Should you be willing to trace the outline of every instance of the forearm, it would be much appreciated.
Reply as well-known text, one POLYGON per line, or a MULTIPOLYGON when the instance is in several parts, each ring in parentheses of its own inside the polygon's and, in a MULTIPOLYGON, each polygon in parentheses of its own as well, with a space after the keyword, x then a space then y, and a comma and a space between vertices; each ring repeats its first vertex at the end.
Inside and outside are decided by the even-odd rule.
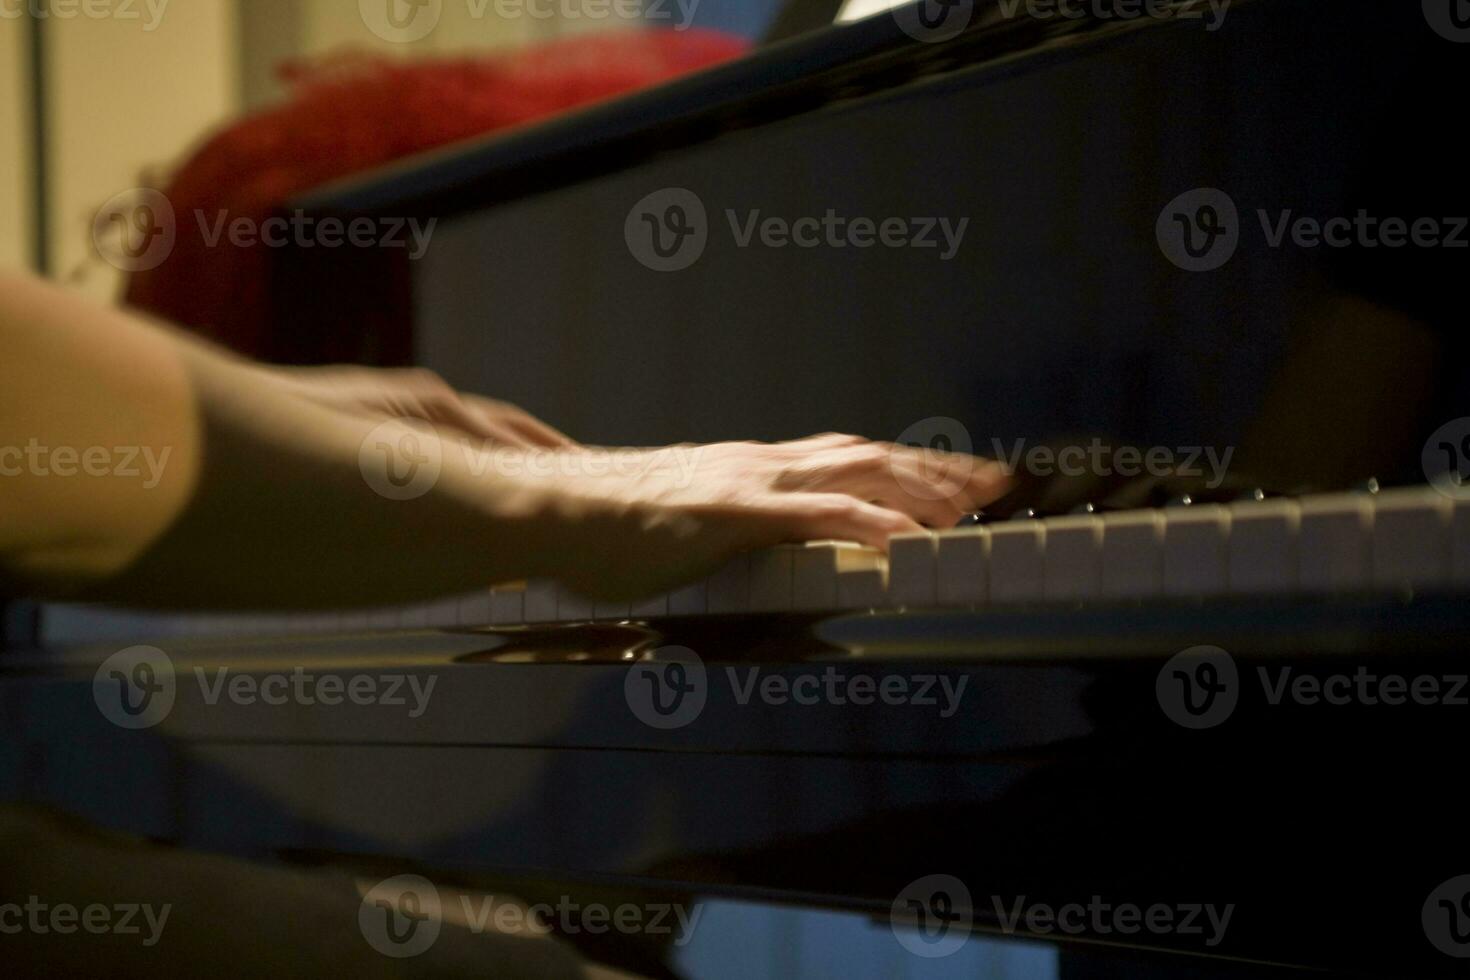
POLYGON ((18 280, 5 283, 6 331, 17 352, 4 379, 27 389, 5 396, 2 446, 34 439, 52 446, 137 446, 138 457, 164 461, 154 481, 28 473, 0 488, 18 525, 39 529, 29 534, 9 532, 0 559, 8 578, 33 594, 177 607, 284 607, 407 601, 542 572, 563 521, 544 489, 533 491, 492 471, 472 473, 475 456, 446 440, 438 476, 414 499, 391 500, 370 485, 371 466, 390 462, 368 437, 394 445, 407 431, 330 410, 275 386, 257 367, 123 314, 93 308, 55 290, 18 280))
POLYGON ((90 589, 88 597, 144 605, 280 608, 369 604, 411 601, 544 573, 564 521, 548 495, 489 472, 471 472, 472 455, 455 439, 440 440, 402 423, 377 423, 328 410, 305 399, 280 396, 251 371, 205 361, 192 368, 200 390, 204 454, 196 493, 175 524, 139 559, 116 576, 90 589), (428 457, 406 489, 410 499, 392 499, 399 489, 386 480, 389 465, 406 478, 412 465, 400 442, 416 439, 410 455, 428 457))

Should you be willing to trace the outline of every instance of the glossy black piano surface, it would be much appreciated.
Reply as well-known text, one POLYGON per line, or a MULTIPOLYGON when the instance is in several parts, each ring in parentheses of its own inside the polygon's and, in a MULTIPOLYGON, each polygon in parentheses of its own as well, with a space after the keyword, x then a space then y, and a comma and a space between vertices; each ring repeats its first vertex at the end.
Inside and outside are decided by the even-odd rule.
MULTIPOLYGON (((1451 597, 1267 601, 972 613, 715 617, 605 625, 165 644, 175 699, 156 727, 122 732, 100 713, 93 676, 110 650, 10 660, 0 690, 8 725, 27 734, 6 752, 5 795, 61 804, 105 824, 211 851, 370 867, 411 867, 468 880, 483 876, 783 902, 885 915, 912 882, 939 873, 966 885, 977 930, 1028 934, 1027 925, 1005 922, 1016 902, 1234 907, 1224 931, 1129 935, 1030 930, 1033 935, 1384 976, 1452 976, 1459 966, 1427 942, 1422 912, 1429 893, 1465 868, 1457 782, 1445 761, 1462 741, 1470 606, 1451 597), (386 696, 372 704, 278 705, 220 696, 224 677, 290 675, 376 678, 386 696), (1335 703, 1279 689, 1312 678, 1436 677, 1437 704, 1335 703), (1183 723, 1173 686, 1181 666, 1229 703, 1183 723), (1226 661, 1180 663, 1175 654, 1202 645, 1228 650, 1226 661), (639 676, 688 649, 700 660, 639 676)), ((104 677, 98 698, 119 693, 104 677)))

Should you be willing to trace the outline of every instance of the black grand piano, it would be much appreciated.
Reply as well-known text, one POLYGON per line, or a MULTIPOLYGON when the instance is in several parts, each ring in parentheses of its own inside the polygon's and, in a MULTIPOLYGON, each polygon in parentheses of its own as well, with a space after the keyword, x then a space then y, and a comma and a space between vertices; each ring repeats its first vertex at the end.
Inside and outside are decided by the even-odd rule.
MULTIPOLYGON (((732 900, 851 913, 904 951, 885 975, 925 975, 960 961, 933 954, 985 935, 1059 946, 1049 977, 1461 976, 1470 950, 1470 849, 1461 826, 1470 575, 1462 460, 1431 473, 1414 454, 1380 488, 1262 479, 1176 493, 1171 484, 1047 487, 992 520, 1017 515, 1060 542, 1062 520, 1144 522, 1160 549, 1141 558, 1156 586, 1110 589, 1105 537, 1095 592, 1031 594, 979 593, 947 600, 941 549, 929 594, 897 595, 897 567, 854 601, 808 602, 735 602, 533 613, 530 595, 482 609, 200 628, 118 653, 120 645, 13 653, 0 662, 0 793, 188 848, 384 877, 410 873, 467 889, 732 900), (1191 593, 1167 564, 1179 513, 1213 506, 1221 572, 1191 593), (338 692, 336 704, 220 698, 221 669, 260 685, 289 674, 338 692), (1246 546, 1258 504, 1285 530, 1262 558, 1246 546), (403 696, 357 704, 344 693, 364 677, 403 696), (142 678, 167 696, 130 701, 142 678)), ((929 419, 962 419, 978 453, 1073 432, 1120 434, 1141 447, 1241 447, 1264 412, 1301 309, 1335 274, 1325 250, 1275 244, 1258 216, 1352 214, 1358 165, 1425 50, 1453 47, 1454 24, 1426 5, 1340 0, 1239 0, 1229 5, 1095 3, 1073 16, 1016 15, 1013 3, 926 4, 810 33, 694 77, 327 189, 298 204, 316 215, 437 217, 436 239, 424 257, 345 250, 280 256, 274 274, 287 358, 426 363, 457 384, 514 400, 590 442, 622 446, 845 429, 892 438, 929 419), (833 216, 846 222, 842 248, 775 244, 749 223, 833 216), (933 228, 935 247, 852 243, 853 220, 933 228), (1228 256, 1190 236, 1223 197, 1235 210, 1228 256)), ((626 967, 680 975, 657 944, 619 952, 626 967)), ((1324 432, 1324 474, 1359 466, 1324 432)))

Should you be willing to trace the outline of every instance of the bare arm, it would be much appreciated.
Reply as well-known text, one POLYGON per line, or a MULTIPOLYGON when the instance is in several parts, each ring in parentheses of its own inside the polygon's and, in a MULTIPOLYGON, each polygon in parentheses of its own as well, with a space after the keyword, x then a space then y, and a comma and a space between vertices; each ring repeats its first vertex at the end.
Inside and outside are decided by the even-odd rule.
POLYGON ((43 463, 0 454, 0 582, 29 594, 176 607, 301 607, 409 601, 526 577, 546 576, 570 582, 591 595, 630 596, 658 591, 707 571, 738 550, 789 540, 841 538, 877 544, 924 521, 939 524, 1001 493, 1005 482, 996 465, 956 456, 937 472, 907 451, 837 435, 778 445, 740 443, 609 455, 561 443, 557 433, 533 449, 484 444, 456 420, 435 419, 435 431, 344 408, 280 382, 275 373, 182 339, 129 314, 98 308, 35 280, 0 275, 0 453, 34 444, 49 452, 43 463), (107 475, 96 451, 91 469, 58 465, 58 449, 82 456, 95 448, 111 452, 107 475), (117 472, 122 455, 133 450, 134 477, 117 472))

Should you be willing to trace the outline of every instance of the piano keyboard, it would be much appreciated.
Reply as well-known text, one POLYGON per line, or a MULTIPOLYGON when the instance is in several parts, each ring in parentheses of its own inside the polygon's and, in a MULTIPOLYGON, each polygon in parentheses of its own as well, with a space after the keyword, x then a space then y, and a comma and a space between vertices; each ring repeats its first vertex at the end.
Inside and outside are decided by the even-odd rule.
POLYGON ((705 580, 647 600, 618 603, 593 602, 541 581, 488 589, 425 604, 333 614, 192 617, 177 633, 227 635, 504 626, 729 614, 943 608, 1261 595, 1470 590, 1470 500, 1456 500, 1428 487, 1309 496, 1013 520, 891 539, 889 555, 855 544, 833 541, 783 546, 739 557, 705 580))

